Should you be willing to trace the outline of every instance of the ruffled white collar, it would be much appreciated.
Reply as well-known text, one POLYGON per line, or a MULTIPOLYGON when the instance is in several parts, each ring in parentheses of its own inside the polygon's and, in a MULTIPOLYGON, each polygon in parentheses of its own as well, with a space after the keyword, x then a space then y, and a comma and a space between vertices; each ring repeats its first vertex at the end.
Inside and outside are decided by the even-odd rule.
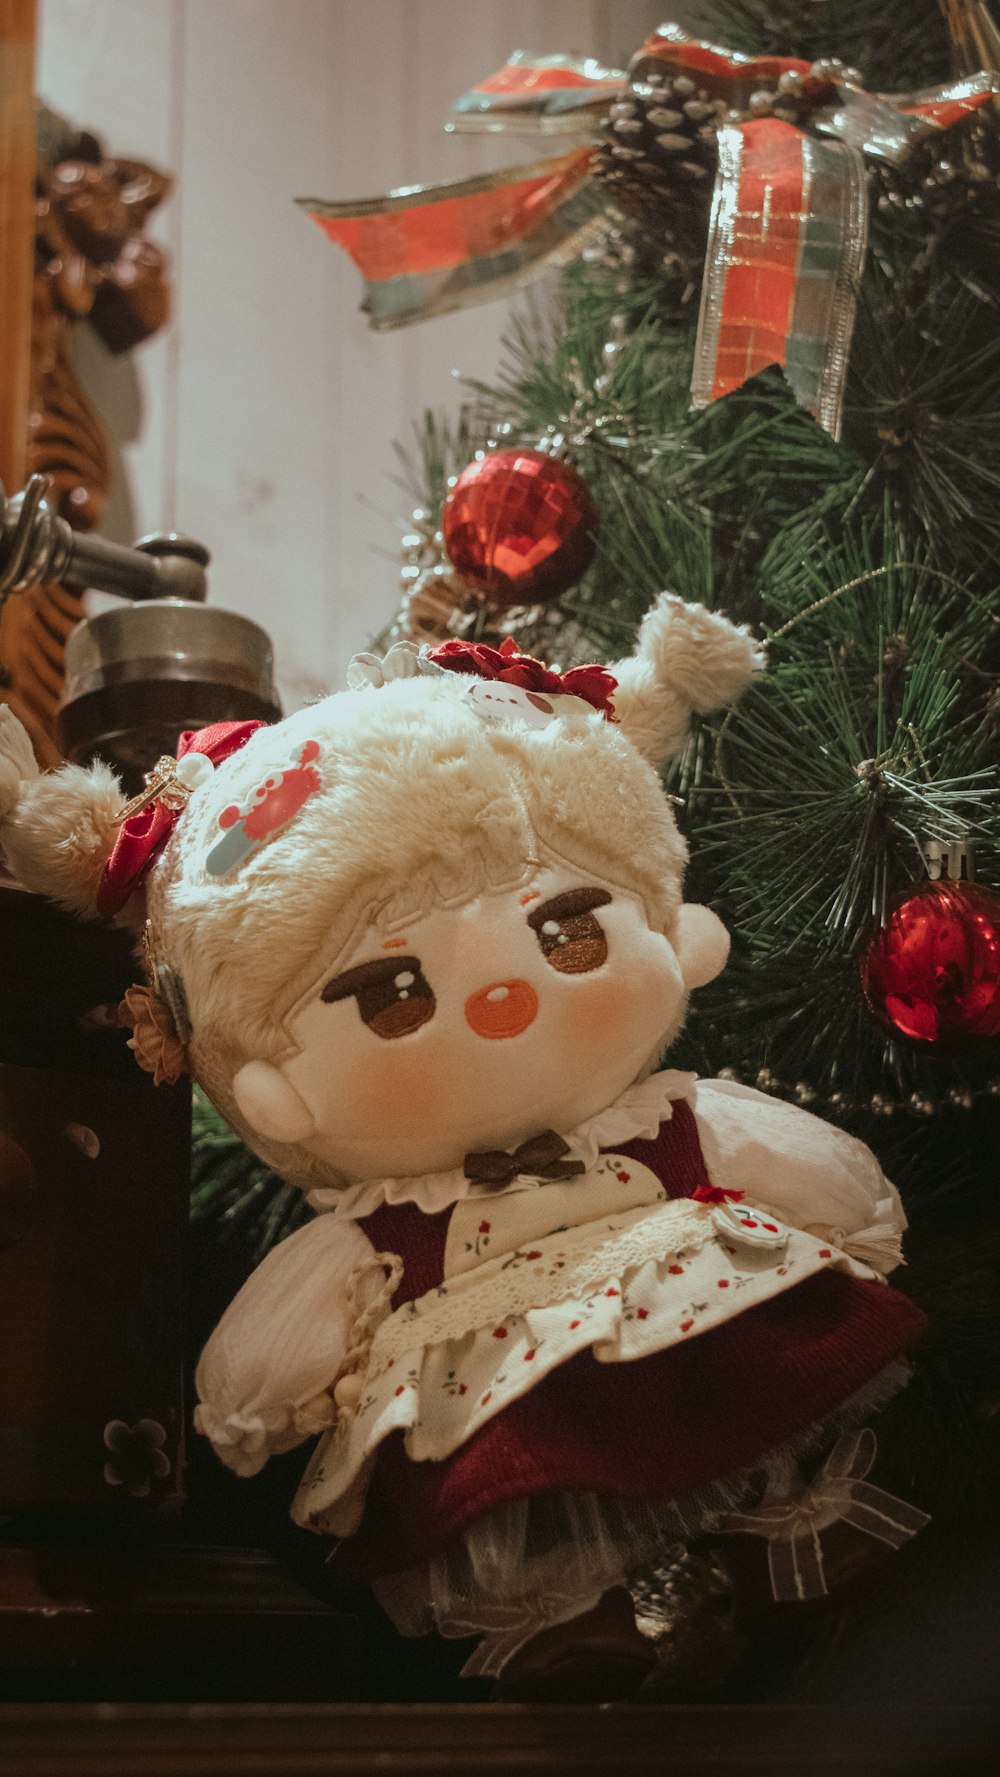
MULTIPOLYGON (((696 1075, 667 1069, 629 1087, 615 1102, 582 1123, 576 1130, 564 1134, 572 1158, 580 1160, 589 1171, 601 1151, 632 1139, 651 1139, 672 1114, 672 1101, 692 1095, 696 1075)), ((414 1203, 425 1214, 434 1214, 469 1196, 495 1196, 511 1191, 537 1188, 542 1181, 521 1176, 503 1193, 469 1181, 460 1166, 444 1172, 408 1177, 363 1180, 340 1188, 322 1187, 308 1193, 307 1201, 315 1211, 353 1220, 367 1216, 383 1204, 414 1203)))

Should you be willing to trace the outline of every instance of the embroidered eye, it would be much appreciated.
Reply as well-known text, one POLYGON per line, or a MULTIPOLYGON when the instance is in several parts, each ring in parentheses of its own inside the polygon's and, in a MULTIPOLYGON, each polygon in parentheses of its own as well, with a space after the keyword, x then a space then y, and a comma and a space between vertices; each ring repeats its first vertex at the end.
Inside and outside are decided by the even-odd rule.
POLYGON ((410 1034, 433 1017, 436 1006, 435 997, 422 971, 419 959, 411 955, 378 959, 362 964, 335 977, 323 987, 321 998, 325 1004, 356 997, 360 1018, 376 1036, 388 1039, 410 1034))
POLYGON ((545 960, 558 971, 569 974, 589 972, 601 966, 607 958, 608 948, 605 933, 594 915, 594 909, 609 904, 612 898, 608 891, 593 886, 568 891, 544 902, 528 916, 528 924, 537 936, 545 960))

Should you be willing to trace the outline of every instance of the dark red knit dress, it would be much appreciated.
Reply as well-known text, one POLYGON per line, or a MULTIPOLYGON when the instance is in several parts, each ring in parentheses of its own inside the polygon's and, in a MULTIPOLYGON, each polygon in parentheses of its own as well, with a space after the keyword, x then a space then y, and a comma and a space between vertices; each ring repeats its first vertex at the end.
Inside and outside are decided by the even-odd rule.
MULTIPOLYGON (((507 1501, 530 1495, 584 1491, 649 1502, 676 1499, 749 1464, 821 1420, 913 1346, 926 1324, 922 1311, 893 1287, 831 1270, 818 1273, 686 1343, 625 1363, 601 1363, 587 1351, 569 1359, 473 1434, 463 1446, 444 1460, 413 1462, 406 1454, 402 1433, 395 1432, 378 1448, 361 1529, 341 1550, 341 1563, 355 1576, 369 1578, 415 1566, 465 1530, 473 1521, 507 1501)), ((406 1270, 393 1306, 416 1299, 442 1282, 450 1209, 430 1216, 407 1204, 381 1207, 358 1223, 378 1251, 398 1252, 406 1270)), ((654 1139, 634 1139, 613 1150, 651 1168, 671 1198, 691 1197, 708 1179, 693 1111, 679 1098, 654 1139)))

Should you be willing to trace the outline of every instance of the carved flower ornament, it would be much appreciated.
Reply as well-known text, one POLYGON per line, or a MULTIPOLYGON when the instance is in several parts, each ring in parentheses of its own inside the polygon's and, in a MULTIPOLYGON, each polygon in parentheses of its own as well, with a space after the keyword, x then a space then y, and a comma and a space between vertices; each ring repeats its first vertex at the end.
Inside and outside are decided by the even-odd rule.
POLYGON ((154 1086, 163 1083, 174 1084, 187 1070, 186 1051, 178 1035, 172 1013, 162 999, 145 986, 135 985, 127 990, 118 1012, 120 1023, 132 1029, 133 1034, 128 1043, 141 1067, 153 1076, 154 1086))
POLYGON ((163 1448, 167 1437, 164 1427, 154 1419, 144 1418, 130 1426, 121 1420, 111 1420, 104 1429, 103 1442, 109 1454, 103 1472, 106 1484, 122 1488, 136 1499, 149 1496, 152 1483, 169 1475, 172 1466, 163 1448))

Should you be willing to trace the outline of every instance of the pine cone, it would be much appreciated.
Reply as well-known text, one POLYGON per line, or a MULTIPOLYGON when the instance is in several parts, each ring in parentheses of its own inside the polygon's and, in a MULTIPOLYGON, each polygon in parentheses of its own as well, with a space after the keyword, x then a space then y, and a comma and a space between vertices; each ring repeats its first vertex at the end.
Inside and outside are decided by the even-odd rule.
POLYGON ((717 160, 716 132, 728 109, 723 100, 713 99, 688 76, 671 74, 644 59, 632 68, 628 88, 610 110, 605 139, 596 157, 595 172, 605 183, 615 204, 626 214, 661 232, 665 243, 683 247, 686 254, 703 249, 717 160))
POLYGON ((930 267, 945 268, 982 290, 993 303, 1000 294, 1000 114, 990 111, 921 144, 900 167, 878 162, 869 168, 873 250, 877 256, 884 241, 895 258, 899 241, 908 244, 914 274, 926 280, 937 275, 930 267))
POLYGON ((419 643, 430 643, 443 641, 462 633, 467 625, 468 616, 482 607, 483 600, 446 562, 424 569, 404 593, 402 604, 391 633, 393 640, 403 639, 419 643))

